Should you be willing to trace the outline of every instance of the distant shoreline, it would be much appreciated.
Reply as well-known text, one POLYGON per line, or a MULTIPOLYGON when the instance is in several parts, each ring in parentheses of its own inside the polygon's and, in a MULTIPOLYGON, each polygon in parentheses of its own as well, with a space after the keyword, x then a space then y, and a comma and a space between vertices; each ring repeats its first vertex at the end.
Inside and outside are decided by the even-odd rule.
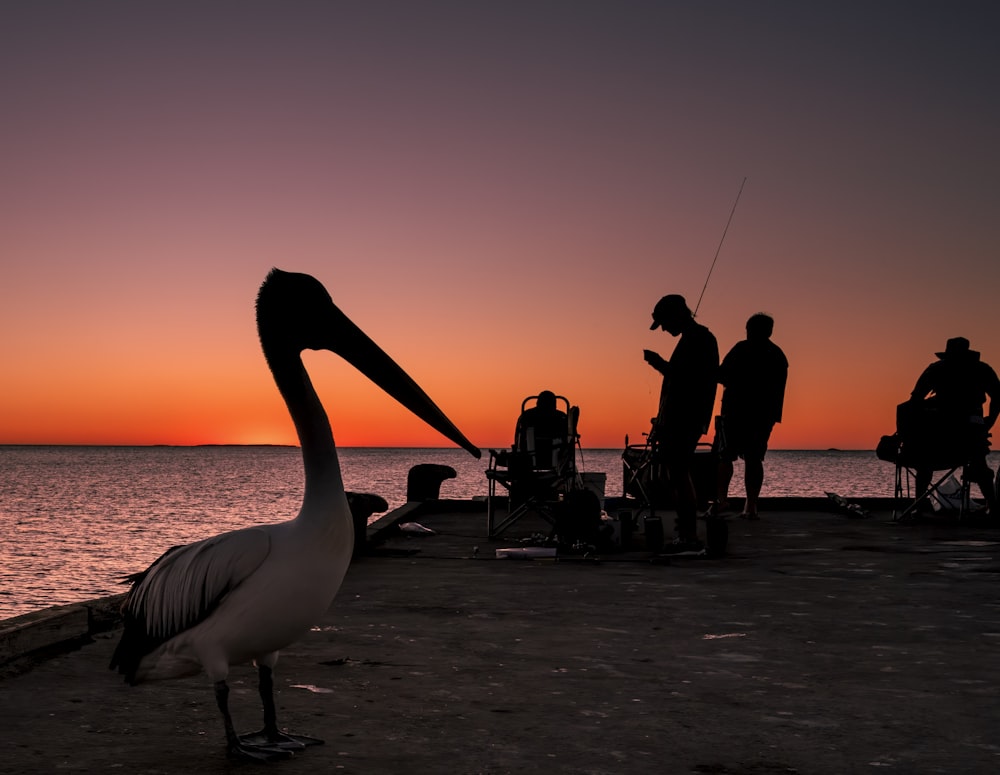
MULTIPOLYGON (((207 444, 149 444, 55 443, 0 443, 0 448, 42 448, 46 447, 67 448, 110 448, 165 449, 252 448, 300 449, 298 444, 247 444, 229 443, 207 444)), ((460 450, 456 447, 448 446, 389 446, 367 445, 347 445, 337 444, 339 450, 460 450)), ((874 448, 865 448, 853 449, 827 447, 823 448, 769 448, 767 452, 816 453, 828 452, 845 453, 874 453, 874 448)), ((589 447, 583 446, 582 451, 614 451, 623 449, 623 446, 609 447, 589 447)), ((495 449, 506 449, 508 445, 488 445, 480 448, 484 450, 495 449)))

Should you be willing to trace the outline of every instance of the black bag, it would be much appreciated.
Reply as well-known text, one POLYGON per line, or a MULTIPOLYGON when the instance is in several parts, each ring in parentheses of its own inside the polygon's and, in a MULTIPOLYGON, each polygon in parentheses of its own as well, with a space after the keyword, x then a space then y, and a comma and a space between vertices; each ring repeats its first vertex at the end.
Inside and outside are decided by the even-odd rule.
POLYGON ((556 504, 554 510, 555 518, 555 531, 561 541, 565 543, 581 542, 595 544, 600 541, 602 524, 600 499, 595 493, 587 489, 577 489, 567 493, 562 501, 556 504))
POLYGON ((900 439, 897 433, 890 435, 883 435, 880 440, 876 448, 876 454, 879 460, 896 463, 898 457, 900 448, 900 439))

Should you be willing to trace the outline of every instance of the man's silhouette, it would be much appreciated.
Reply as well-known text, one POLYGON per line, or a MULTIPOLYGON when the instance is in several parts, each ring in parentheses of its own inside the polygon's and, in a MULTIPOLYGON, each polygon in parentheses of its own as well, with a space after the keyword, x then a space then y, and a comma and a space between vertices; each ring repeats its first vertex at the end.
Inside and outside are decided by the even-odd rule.
POLYGON ((718 381, 724 386, 720 416, 717 420, 716 441, 719 457, 718 499, 711 509, 716 514, 725 507, 736 458, 743 458, 745 466, 745 482, 746 500, 741 516, 748 519, 758 519, 758 500, 764 477, 763 462, 774 423, 781 422, 788 366, 786 355, 770 338, 773 331, 773 318, 763 313, 757 313, 749 318, 746 324, 746 339, 736 343, 720 364, 718 381))
POLYGON ((557 397, 552 391, 544 390, 538 394, 534 407, 526 409, 518 419, 515 435, 518 443, 518 451, 528 453, 533 456, 532 462, 533 468, 554 468, 560 465, 565 454, 573 449, 567 450, 568 420, 567 414, 557 408, 557 397))
MULTIPOLYGON (((980 359, 980 353, 970 349, 969 340, 963 337, 948 339, 945 350, 936 354, 939 360, 929 365, 920 376, 911 394, 910 403, 935 411, 944 429, 968 456, 968 475, 980 488, 987 503, 989 515, 995 518, 997 514, 997 501, 992 472, 985 459, 989 451, 989 432, 1000 414, 1000 380, 993 368, 980 359), (984 418, 983 405, 989 398, 989 410, 984 418)), ((929 468, 917 465, 916 486, 918 495, 924 494, 929 486, 934 472, 929 468)))
POLYGON ((708 429, 715 400, 719 356, 716 338, 706 327, 696 322, 683 296, 667 295, 660 299, 653 309, 651 330, 661 328, 679 339, 669 361, 652 350, 644 350, 645 360, 663 376, 658 412, 649 436, 659 460, 666 470, 670 485, 674 491, 677 516, 675 541, 666 548, 667 552, 689 552, 704 549, 697 537, 697 498, 691 474, 692 464, 698 441, 708 429))

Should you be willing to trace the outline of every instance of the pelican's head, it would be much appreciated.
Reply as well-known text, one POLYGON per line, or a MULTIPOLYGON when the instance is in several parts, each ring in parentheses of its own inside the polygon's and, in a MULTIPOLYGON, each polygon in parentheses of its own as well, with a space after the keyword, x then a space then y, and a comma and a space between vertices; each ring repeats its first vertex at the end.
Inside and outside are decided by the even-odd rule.
POLYGON ((300 354, 305 349, 326 349, 341 356, 399 402, 445 436, 477 457, 481 457, 481 451, 468 440, 405 371, 399 366, 337 307, 321 283, 309 275, 272 269, 262 285, 257 298, 257 322, 263 348, 269 359, 279 352, 300 354))

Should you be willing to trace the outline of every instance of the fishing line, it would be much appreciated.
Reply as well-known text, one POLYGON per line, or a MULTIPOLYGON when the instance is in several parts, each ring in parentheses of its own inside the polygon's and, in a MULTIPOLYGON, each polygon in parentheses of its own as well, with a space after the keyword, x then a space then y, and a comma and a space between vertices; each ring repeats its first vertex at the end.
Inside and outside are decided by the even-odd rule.
POLYGON ((711 265, 704 285, 693 314, 696 316, 720 252, 741 195, 742 191, 748 177, 744 177, 733 205, 728 219, 711 265))

